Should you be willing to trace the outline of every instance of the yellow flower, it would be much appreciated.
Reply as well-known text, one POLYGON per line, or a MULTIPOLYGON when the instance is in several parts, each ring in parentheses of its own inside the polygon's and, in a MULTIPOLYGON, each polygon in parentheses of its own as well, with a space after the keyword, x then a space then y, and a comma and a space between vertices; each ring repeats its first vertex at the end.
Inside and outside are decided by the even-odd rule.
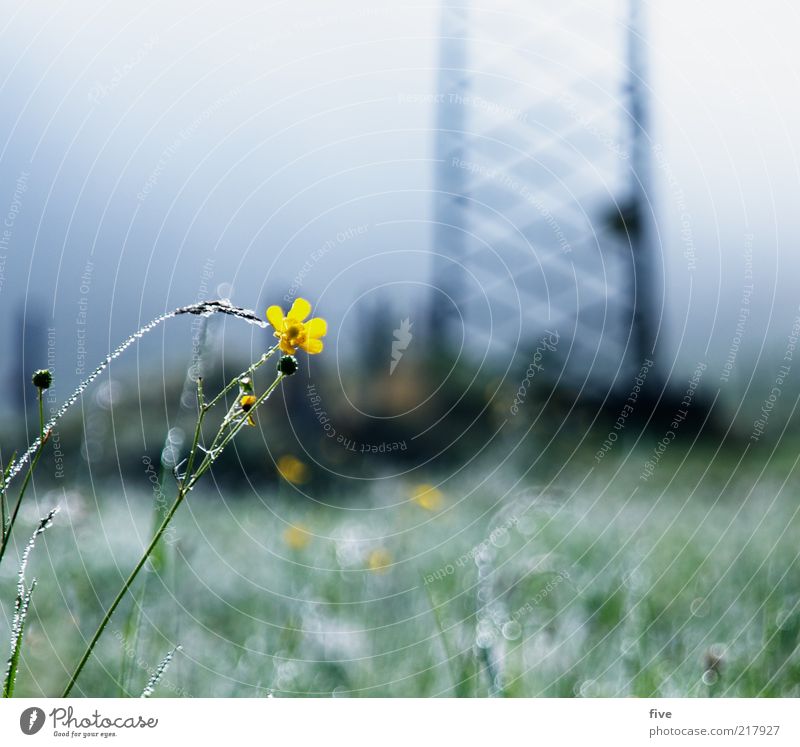
POLYGON ((305 526, 299 524, 287 527, 283 533, 283 538, 286 544, 292 549, 297 550, 301 550, 308 546, 312 540, 312 536, 305 526))
POLYGON ((369 569, 374 572, 379 573, 384 573, 389 570, 389 568, 392 563, 392 557, 388 551, 382 548, 379 548, 372 551, 369 555, 367 560, 369 569))
MULTIPOLYGON (((243 394, 239 400, 239 405, 244 412, 248 412, 256 404, 256 397, 251 394, 243 394)), ((255 426, 256 424, 251 414, 249 415, 246 423, 251 426, 255 426)))
POLYGON ((327 322, 321 318, 314 318, 304 321, 311 312, 311 304, 303 298, 297 298, 285 317, 282 308, 276 305, 271 306, 267 309, 266 316, 269 322, 275 329, 274 336, 278 338, 281 351, 289 355, 294 355, 298 347, 310 354, 320 353, 323 349, 323 343, 321 339, 327 333, 327 322))
POLYGON ((417 486, 412 493, 412 500, 425 510, 432 511, 436 511, 441 508, 444 498, 443 493, 432 485, 424 483, 417 486))
POLYGON ((299 484, 307 481, 309 476, 309 470, 306 464, 296 457, 288 454, 280 457, 277 462, 277 469, 280 475, 286 480, 291 483, 299 484))

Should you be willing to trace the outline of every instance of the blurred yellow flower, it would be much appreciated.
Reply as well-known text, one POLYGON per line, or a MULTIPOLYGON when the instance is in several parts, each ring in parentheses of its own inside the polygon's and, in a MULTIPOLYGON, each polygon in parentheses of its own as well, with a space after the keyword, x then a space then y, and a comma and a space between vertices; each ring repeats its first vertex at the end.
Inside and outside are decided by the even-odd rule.
MULTIPOLYGON (((240 397, 239 404, 243 411, 247 413, 256 404, 256 397, 251 394, 245 394, 240 397)), ((252 416, 253 415, 248 415, 247 424, 254 427, 256 424, 252 416)))
POLYGON ((436 511, 440 509, 444 501, 444 497, 443 493, 431 484, 423 483, 417 486, 413 491, 412 496, 412 500, 418 505, 428 511, 436 511))
POLYGON ((388 551, 383 548, 377 548, 370 553, 367 560, 369 569, 374 572, 379 573, 384 573, 388 571, 392 563, 392 557, 388 551))
POLYGON ((274 336, 279 339, 279 345, 282 352, 294 356, 298 347, 310 354, 320 353, 323 349, 323 343, 321 339, 327 333, 327 322, 321 318, 313 318, 306 322, 304 321, 311 312, 311 304, 303 298, 297 298, 285 317, 282 308, 276 305, 271 306, 267 309, 266 316, 269 322, 275 329, 274 336))
POLYGON ((309 469, 307 465, 295 456, 287 454, 280 457, 277 462, 277 469, 279 474, 290 483, 299 484, 306 482, 309 476, 309 469))
POLYGON ((286 544, 293 550, 301 550, 307 547, 312 540, 312 536, 305 526, 300 524, 296 525, 292 525, 286 528, 283 533, 283 538, 286 544))

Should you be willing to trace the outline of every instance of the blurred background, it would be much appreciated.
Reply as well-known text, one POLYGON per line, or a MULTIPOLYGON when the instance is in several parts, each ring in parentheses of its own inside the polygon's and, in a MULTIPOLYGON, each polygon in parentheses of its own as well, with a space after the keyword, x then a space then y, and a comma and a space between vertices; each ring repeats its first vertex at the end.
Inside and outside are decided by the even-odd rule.
MULTIPOLYGON (((266 512, 288 546, 286 586, 270 592, 308 606, 324 592, 288 580, 294 572, 327 577, 357 564, 371 571, 442 549, 476 531, 473 548, 518 490, 532 490, 561 508, 574 499, 604 506, 597 531, 638 516, 627 494, 658 499, 686 531, 707 525, 703 512, 681 514, 693 495, 709 503, 764 494, 780 528, 795 522, 794 502, 777 498, 793 474, 800 386, 794 352, 800 330, 798 177, 797 10, 788 3, 652 3, 633 0, 468 3, 328 2, 104 4, 91 0, 46 8, 19 2, 1 21, 0 218, 1 451, 4 463, 39 427, 30 372, 45 365, 55 373, 46 408, 54 409, 118 342, 151 319, 177 306, 220 297, 263 315, 267 306, 306 297, 330 326, 322 355, 300 355, 300 371, 258 415, 258 427, 239 438, 202 491, 233 511, 266 512), (369 554, 441 514, 450 517, 439 533, 381 557, 369 554), (297 561, 311 536, 339 547, 333 555, 297 561), (409 502, 422 509, 419 520, 392 511, 409 502), (354 557, 340 543, 364 544, 354 557)), ((73 513, 123 511, 105 520, 123 527, 151 497, 152 472, 166 486, 194 423, 191 372, 202 370, 212 390, 272 345, 271 333, 233 318, 183 318, 159 327, 110 366, 61 425, 37 478, 37 498, 63 500, 73 513)), ((657 691, 669 677, 640 665, 592 693, 657 691)), ((705 629, 676 659, 703 663, 694 681, 718 670, 702 656, 727 635, 705 629)), ((599 636, 628 620, 629 603, 599 592, 588 606, 612 617, 599 636)), ((328 669, 299 684, 283 672, 286 691, 334 690, 339 675, 328 669)), ((248 613, 294 634, 309 622, 291 604, 287 613, 248 613)), ((526 692, 584 694, 582 677, 530 685, 526 692)), ((765 682, 797 652, 792 632, 780 663, 763 662, 765 682)), ((525 564, 550 552, 529 547, 532 529, 518 537, 525 564)), ((649 527, 653 543, 665 535, 648 513, 629 528, 649 527)), ((378 598, 384 591, 353 583, 353 599, 378 598)), ((417 586, 416 570, 388 595, 417 586)), ((736 638, 737 613, 721 603, 736 638)), ((797 558, 790 554, 776 568, 788 572, 797 558)), ((763 598, 756 590, 749 602, 761 614, 763 598)), ((637 565, 632 559, 618 571, 627 579, 637 565)), ((364 681, 387 682, 380 667, 364 681)), ((239 636, 208 623, 225 641, 239 636)), ((797 616, 794 597, 779 614, 797 616)), ((246 672, 237 680, 264 689, 246 672)), ((575 558, 594 540, 580 539, 575 558)), ((743 653, 742 673, 756 660, 743 653)))

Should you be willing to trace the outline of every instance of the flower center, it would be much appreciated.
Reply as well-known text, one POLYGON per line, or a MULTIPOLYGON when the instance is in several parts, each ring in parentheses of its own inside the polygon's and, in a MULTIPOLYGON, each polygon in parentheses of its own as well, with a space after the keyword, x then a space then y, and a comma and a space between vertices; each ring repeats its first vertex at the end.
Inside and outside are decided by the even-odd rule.
POLYGON ((302 334, 303 330, 303 325, 299 324, 290 324, 285 331, 286 337, 292 340, 297 339, 302 334))

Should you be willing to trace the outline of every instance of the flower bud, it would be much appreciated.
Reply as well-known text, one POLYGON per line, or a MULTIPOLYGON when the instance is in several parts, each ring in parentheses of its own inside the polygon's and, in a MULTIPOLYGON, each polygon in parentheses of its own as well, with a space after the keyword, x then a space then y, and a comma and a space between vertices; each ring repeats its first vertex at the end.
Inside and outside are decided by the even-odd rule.
POLYGON ((253 395, 242 395, 240 398, 240 405, 243 411, 248 412, 255 405, 256 401, 256 397, 253 395))
POLYGON ((291 355, 284 355, 279 360, 277 367, 277 371, 285 376, 289 376, 295 373, 298 368, 298 363, 296 358, 291 355))
POLYGON ((42 390, 46 390, 52 385, 53 377, 51 371, 47 369, 41 369, 35 371, 32 377, 32 381, 33 385, 42 390))

